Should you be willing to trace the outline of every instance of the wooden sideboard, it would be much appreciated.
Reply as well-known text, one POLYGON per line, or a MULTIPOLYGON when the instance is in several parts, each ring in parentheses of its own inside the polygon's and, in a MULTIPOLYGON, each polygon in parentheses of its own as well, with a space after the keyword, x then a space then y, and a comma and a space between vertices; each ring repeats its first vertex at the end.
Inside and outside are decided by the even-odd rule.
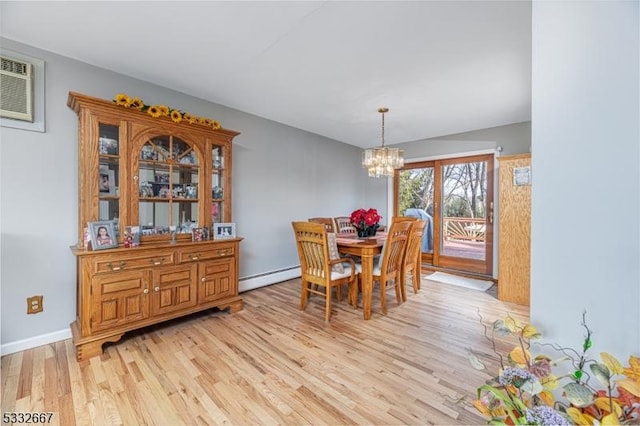
POLYGON ((102 354, 102 343, 118 341, 125 332, 210 308, 229 309, 233 313, 242 309, 243 303, 238 293, 238 253, 240 238, 225 240, 152 246, 95 251, 71 249, 77 257, 78 275, 77 320, 70 325, 79 360, 102 354))
POLYGON ((78 114, 78 201, 79 205, 77 245, 70 247, 77 260, 77 314, 71 328, 78 360, 102 354, 102 343, 119 341, 125 332, 209 308, 230 309, 231 313, 242 309, 243 304, 238 292, 239 248, 240 238, 197 240, 216 223, 231 223, 232 139, 240 133, 223 128, 214 120, 194 116, 163 105, 149 106, 122 95, 111 101, 70 92, 67 105, 78 114), (94 231, 104 224, 115 233, 105 246, 86 244, 87 229, 94 231), (140 240, 130 238, 133 228, 140 232, 140 240))

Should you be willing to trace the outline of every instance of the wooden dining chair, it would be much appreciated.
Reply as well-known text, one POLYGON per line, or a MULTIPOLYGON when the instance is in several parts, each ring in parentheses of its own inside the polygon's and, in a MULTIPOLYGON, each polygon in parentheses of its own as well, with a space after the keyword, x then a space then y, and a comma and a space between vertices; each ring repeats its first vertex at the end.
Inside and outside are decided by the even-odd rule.
POLYGON ((412 218, 410 231, 408 241, 406 245, 405 255, 403 259, 400 278, 400 285, 403 302, 407 300, 406 290, 407 284, 407 278, 411 273, 411 280, 414 294, 418 292, 420 288, 421 272, 421 250, 422 240, 426 224, 426 220, 419 220, 412 218))
POLYGON ((357 234, 357 229, 352 225, 350 221, 350 217, 345 216, 343 217, 334 217, 334 220, 336 228, 336 232, 340 234, 344 234, 353 235, 357 234))
MULTIPOLYGON (((355 294, 356 278, 356 268, 352 259, 339 257, 334 233, 327 233, 325 226, 319 223, 305 222, 291 222, 294 231, 301 268, 302 291, 299 309, 305 310, 310 293, 318 294, 325 297, 325 321, 329 321, 331 314, 331 300, 332 290, 335 286, 338 299, 342 299, 342 286, 348 284, 348 295, 355 294)), ((356 305, 349 297, 349 302, 356 305)))
POLYGON ((334 233, 336 232, 335 225, 333 219, 330 217, 317 217, 313 218, 309 218, 308 221, 310 222, 323 224, 327 230, 327 232, 334 233))
POLYGON ((394 216, 393 218, 392 216, 392 221, 415 221, 418 219, 414 217, 404 216, 394 216))
MULTIPOLYGON (((386 315, 387 311, 386 304, 386 293, 389 287, 394 287, 398 304, 403 302, 401 290, 401 271, 403 259, 412 221, 397 221, 393 219, 377 265, 373 268, 373 280, 379 284, 380 290, 380 294, 381 312, 386 315)), ((361 273, 361 264, 355 264, 359 274, 361 273)))

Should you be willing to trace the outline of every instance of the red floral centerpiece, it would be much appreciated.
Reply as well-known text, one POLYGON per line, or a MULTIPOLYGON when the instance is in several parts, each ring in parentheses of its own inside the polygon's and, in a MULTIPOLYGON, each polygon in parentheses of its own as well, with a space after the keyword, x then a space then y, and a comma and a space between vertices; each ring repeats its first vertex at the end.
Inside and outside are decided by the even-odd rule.
POLYGON ((378 213, 377 209, 371 208, 367 210, 361 209, 353 211, 350 216, 350 222, 357 230, 359 237, 367 237, 374 236, 379 226, 379 221, 383 218, 378 213))

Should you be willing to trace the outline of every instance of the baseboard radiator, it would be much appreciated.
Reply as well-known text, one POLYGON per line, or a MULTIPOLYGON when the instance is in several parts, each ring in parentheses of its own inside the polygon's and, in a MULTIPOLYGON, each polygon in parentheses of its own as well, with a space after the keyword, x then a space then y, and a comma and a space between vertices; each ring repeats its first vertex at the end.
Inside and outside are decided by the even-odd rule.
POLYGON ((239 283, 239 291, 240 293, 258 288, 280 282, 300 277, 301 275, 301 271, 300 266, 286 268, 277 270, 240 278, 239 283))

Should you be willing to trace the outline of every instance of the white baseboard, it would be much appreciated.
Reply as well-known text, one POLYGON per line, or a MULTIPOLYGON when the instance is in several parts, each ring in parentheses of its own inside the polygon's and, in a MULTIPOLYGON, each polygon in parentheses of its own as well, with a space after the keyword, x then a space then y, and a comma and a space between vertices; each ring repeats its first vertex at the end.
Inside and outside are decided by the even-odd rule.
POLYGON ((257 288, 280 282, 299 277, 301 276, 301 271, 299 266, 288 269, 270 272, 256 276, 239 279, 239 292, 249 291, 257 288))
MULTIPOLYGON (((21 340, 0 345, 0 355, 6 355, 29 349, 67 339, 72 337, 70 328, 41 335, 21 340)), ((271 272, 252 277, 241 278, 239 282, 239 292, 249 291, 257 288, 280 282, 299 277, 301 276, 300 266, 289 269, 271 272)))
POLYGON ((0 354, 2 356, 33 348, 71 338, 72 336, 70 328, 41 335, 17 341, 4 344, 0 346, 0 354))

